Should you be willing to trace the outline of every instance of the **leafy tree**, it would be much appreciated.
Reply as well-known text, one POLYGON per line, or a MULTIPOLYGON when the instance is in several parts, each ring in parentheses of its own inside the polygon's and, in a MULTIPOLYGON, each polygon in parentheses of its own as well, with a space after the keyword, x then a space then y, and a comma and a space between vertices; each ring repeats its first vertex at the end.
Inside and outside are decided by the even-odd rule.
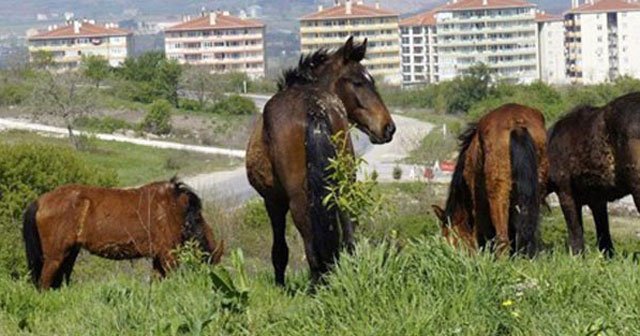
POLYGON ((101 82, 107 78, 109 74, 110 68, 108 61, 104 57, 100 56, 92 55, 87 56, 83 56, 82 60, 83 70, 83 75, 94 82, 96 88, 99 88, 101 82))
POLYGON ((127 80, 142 82, 150 82, 154 80, 156 76, 159 63, 166 59, 164 53, 160 51, 149 51, 135 58, 127 58, 118 72, 121 77, 127 80))
POLYGON ((181 74, 182 74, 182 67, 176 60, 164 60, 160 62, 153 84, 154 89, 158 97, 163 98, 170 102, 173 106, 178 107, 178 92, 181 74))
POLYGON ((143 129, 148 132, 161 135, 164 134, 169 134, 171 131, 171 113, 172 105, 166 100, 162 99, 154 102, 151 106, 148 112, 143 121, 142 126, 143 129))
POLYGON ((462 77, 459 77, 453 80, 453 85, 451 94, 449 95, 450 99, 448 102, 447 111, 451 113, 460 112, 467 112, 473 104, 487 97, 490 92, 492 78, 491 75, 491 69, 485 64, 480 63, 473 66, 466 71, 462 77))
POLYGON ((47 69, 52 65, 54 64, 54 55, 52 51, 46 50, 39 50, 33 53, 32 54, 32 63, 36 68, 41 69, 47 69))

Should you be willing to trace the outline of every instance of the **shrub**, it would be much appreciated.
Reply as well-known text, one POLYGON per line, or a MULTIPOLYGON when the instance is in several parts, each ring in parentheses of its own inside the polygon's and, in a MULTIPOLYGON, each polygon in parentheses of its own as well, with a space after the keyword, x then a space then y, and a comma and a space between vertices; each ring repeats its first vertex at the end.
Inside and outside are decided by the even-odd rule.
POLYGON ((402 176, 402 169, 400 166, 396 165, 396 167, 395 165, 392 172, 392 176, 394 180, 400 180, 402 176))
POLYGON ((257 113, 257 109, 253 101, 247 98, 237 95, 233 95, 219 101, 207 110, 211 113, 219 114, 238 115, 249 115, 257 113))
POLYGON ((146 131, 152 133, 161 135, 165 134, 169 134, 171 131, 171 113, 172 105, 166 100, 162 99, 154 102, 150 107, 149 111, 145 117, 142 124, 142 128, 146 131))
POLYGON ((127 129, 132 129, 134 126, 123 120, 108 116, 103 118, 93 117, 80 117, 74 121, 74 127, 83 129, 94 132, 105 133, 113 133, 118 130, 127 129))
POLYGON ((0 264, 0 269, 7 270, 15 275, 24 272, 24 257, 21 248, 16 247, 17 242, 21 240, 20 230, 21 214, 28 204, 42 194, 52 190, 58 186, 70 183, 78 183, 105 186, 112 186, 117 184, 117 177, 115 172, 87 165, 73 150, 69 149, 46 145, 31 145, 25 144, 0 147, 0 223, 0 229, 3 233, 0 237, 0 264))
POLYGON ((30 89, 26 85, 13 83, 2 83, 0 86, 0 106, 5 105, 17 105, 23 102, 28 98, 30 93, 30 89))

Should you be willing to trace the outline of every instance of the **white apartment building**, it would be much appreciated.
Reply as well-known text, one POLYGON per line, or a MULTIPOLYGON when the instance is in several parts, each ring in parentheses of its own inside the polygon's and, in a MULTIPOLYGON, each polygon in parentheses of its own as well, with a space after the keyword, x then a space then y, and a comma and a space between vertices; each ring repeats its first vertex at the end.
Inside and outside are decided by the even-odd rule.
POLYGON ((588 0, 582 4, 577 0, 572 0, 572 8, 564 15, 566 31, 566 68, 569 79, 574 83, 593 84, 613 80, 617 77, 627 75, 640 78, 640 23, 640 3, 634 0, 588 0))
POLYGON ((176 60, 182 64, 189 64, 207 66, 214 72, 243 72, 253 78, 265 77, 265 25, 258 21, 231 16, 228 12, 216 11, 214 12, 205 12, 193 18, 186 16, 183 22, 165 29, 165 51, 167 58, 176 60))
POLYGON ((521 0, 453 0, 452 2, 437 9, 436 18, 436 26, 438 34, 438 59, 440 81, 452 79, 462 74, 473 65, 483 63, 490 67, 497 79, 505 79, 523 83, 529 83, 538 79, 538 72, 537 25, 535 21, 535 5, 521 0))
POLYGON ((542 82, 550 84, 568 84, 568 79, 566 72, 565 47, 565 36, 564 19, 560 16, 556 16, 541 12, 536 13, 536 21, 538 25, 538 31, 539 41, 538 45, 539 51, 539 58, 538 62, 540 71, 539 78, 542 82))
POLYGON ((400 84, 402 80, 401 73, 400 41, 399 32, 399 15, 391 11, 381 9, 377 1, 373 6, 366 6, 364 1, 343 0, 335 2, 334 6, 326 8, 320 5, 317 12, 305 16, 300 19, 301 53, 309 53, 322 48, 332 49, 341 47, 349 36, 355 36, 359 42, 368 37, 368 44, 367 57, 363 62, 372 75, 392 84, 400 84))
POLYGON ((401 40, 402 67, 403 85, 408 86, 419 84, 427 84, 439 82, 438 68, 437 39, 437 33, 435 15, 437 11, 433 10, 404 19, 400 22, 401 40))
POLYGON ((28 46, 31 60, 33 60, 33 55, 39 51, 48 51, 52 53, 54 63, 58 70, 63 70, 76 68, 81 64, 83 56, 94 55, 104 57, 112 67, 119 66, 132 52, 132 33, 126 30, 118 28, 116 24, 109 23, 104 25, 98 25, 92 20, 69 20, 61 26, 53 25, 28 37, 28 46))
POLYGON ((524 83, 531 83, 539 78, 538 61, 538 27, 535 19, 536 15, 535 5, 522 0, 453 0, 424 14, 403 20, 401 29, 402 39, 403 80, 405 85, 422 83, 432 83, 452 79, 463 74, 471 67, 479 63, 483 63, 489 66, 497 79, 503 79, 524 83))

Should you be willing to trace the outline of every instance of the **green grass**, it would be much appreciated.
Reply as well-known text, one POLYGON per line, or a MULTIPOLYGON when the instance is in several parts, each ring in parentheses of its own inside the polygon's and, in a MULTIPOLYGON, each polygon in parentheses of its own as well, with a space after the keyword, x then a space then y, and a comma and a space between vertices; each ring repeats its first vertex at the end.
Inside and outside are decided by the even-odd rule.
MULTIPOLYGON (((184 176, 200 173, 231 169, 241 164, 241 160, 222 156, 194 153, 176 150, 154 148, 123 143, 97 140, 92 139, 91 150, 80 152, 80 156, 89 163, 112 169, 118 173, 120 185, 125 186, 132 186, 162 179, 167 179, 176 174, 184 176)), ((17 131, 0 132, 0 143, 19 143, 23 142, 38 143, 45 143, 69 147, 71 143, 65 138, 58 138, 44 137, 33 133, 17 131)))
MULTIPOLYGON (((221 270, 188 263, 162 281, 154 280, 148 262, 117 262, 81 255, 70 287, 39 294, 25 278, 13 279, 0 271, 0 334, 67 335, 284 335, 595 335, 599 334, 632 335, 640 333, 639 307, 640 297, 638 263, 623 255, 640 250, 638 240, 628 236, 628 220, 624 220, 623 230, 619 230, 619 218, 611 218, 613 238, 620 255, 612 260, 604 259, 591 248, 585 256, 571 257, 564 249, 565 228, 558 209, 544 217, 542 235, 547 247, 535 260, 519 258, 496 259, 489 253, 474 255, 453 250, 438 237, 439 225, 428 209, 433 202, 441 205, 447 186, 410 183, 379 186, 388 204, 396 205, 370 223, 364 221, 358 229, 359 244, 354 255, 342 257, 340 265, 315 295, 308 294, 306 267, 298 234, 289 222, 288 231, 291 265, 287 275, 288 287, 284 290, 274 287, 270 259, 271 235, 264 209, 258 201, 233 211, 223 204, 207 204, 205 214, 220 237, 227 241, 228 250, 244 249, 245 262, 240 267, 227 255, 220 266, 229 269, 236 283, 242 283, 240 268, 247 271, 248 303, 239 301, 213 281, 221 270)), ((592 221, 585 221, 588 246, 595 245, 592 221)))

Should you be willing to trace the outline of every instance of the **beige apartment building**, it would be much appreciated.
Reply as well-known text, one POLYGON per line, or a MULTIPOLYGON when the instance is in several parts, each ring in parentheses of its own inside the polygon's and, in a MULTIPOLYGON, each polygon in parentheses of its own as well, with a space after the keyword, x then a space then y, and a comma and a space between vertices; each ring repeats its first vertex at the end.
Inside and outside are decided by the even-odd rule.
POLYGON ((50 51, 53 55, 53 61, 57 69, 62 70, 77 68, 81 63, 83 56, 94 55, 104 57, 112 67, 119 66, 132 52, 132 33, 126 30, 118 28, 117 24, 109 23, 103 25, 97 24, 92 20, 69 20, 61 26, 53 25, 28 37, 28 46, 31 59, 33 61, 33 55, 39 51, 50 51))
POLYGON ((227 72, 244 72, 252 78, 265 77, 265 25, 259 21, 234 17, 229 12, 215 11, 213 12, 205 12, 193 18, 188 16, 181 23, 165 29, 165 51, 167 58, 176 60, 182 64, 189 64, 207 66, 211 67, 212 71, 220 73, 227 72))
POLYGON ((349 36, 354 36, 359 42, 368 37, 368 46, 367 57, 363 62, 372 75, 391 84, 398 84, 402 83, 401 68, 399 24, 399 14, 380 8, 378 1, 371 5, 367 5, 362 1, 343 0, 335 2, 333 6, 326 8, 319 6, 318 11, 305 16, 300 19, 301 53, 309 53, 322 48, 334 49, 342 46, 349 36))

